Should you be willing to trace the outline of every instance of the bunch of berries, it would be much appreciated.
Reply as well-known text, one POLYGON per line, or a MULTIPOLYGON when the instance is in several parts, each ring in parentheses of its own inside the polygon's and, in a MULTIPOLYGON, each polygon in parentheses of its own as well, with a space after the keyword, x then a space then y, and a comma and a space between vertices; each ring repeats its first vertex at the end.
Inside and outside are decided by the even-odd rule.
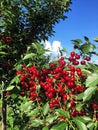
MULTIPOLYGON (((49 63, 49 67, 47 70, 46 68, 42 69, 43 70, 39 72, 37 69, 37 66, 27 67, 24 64, 21 71, 17 70, 17 75, 20 75, 20 79, 21 95, 24 96, 29 96, 29 99, 33 101, 44 102, 49 102, 50 108, 53 109, 57 108, 61 108, 65 110, 69 110, 70 111, 70 115, 74 117, 78 115, 82 115, 84 114, 82 110, 77 111, 76 107, 78 103, 77 98, 76 100, 76 95, 81 93, 84 92, 85 88, 85 84, 84 83, 87 77, 86 76, 78 66, 78 61, 75 59, 80 59, 80 55, 74 52, 71 52, 70 55, 69 59, 68 57, 69 62, 67 61, 65 61, 64 57, 62 57, 57 61, 49 63)), ((87 58, 85 59, 88 61, 91 59, 87 58)), ((82 61, 82 65, 84 65, 83 63, 82 61)))

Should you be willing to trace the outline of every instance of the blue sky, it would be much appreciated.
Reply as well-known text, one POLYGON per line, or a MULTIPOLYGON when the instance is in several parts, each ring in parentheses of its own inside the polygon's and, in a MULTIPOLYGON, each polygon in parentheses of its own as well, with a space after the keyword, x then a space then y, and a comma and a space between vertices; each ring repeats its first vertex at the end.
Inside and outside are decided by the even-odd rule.
POLYGON ((71 8, 72 10, 65 14, 69 17, 63 21, 60 21, 60 23, 56 24, 55 28, 54 26, 55 33, 53 37, 49 38, 49 40, 52 44, 53 41, 60 41, 62 46, 69 50, 69 52, 72 48, 72 45, 70 40, 79 38, 84 41, 83 36, 87 36, 90 40, 90 41, 94 41, 92 39, 98 36, 98 0, 72 0, 73 4, 72 2, 71 8))

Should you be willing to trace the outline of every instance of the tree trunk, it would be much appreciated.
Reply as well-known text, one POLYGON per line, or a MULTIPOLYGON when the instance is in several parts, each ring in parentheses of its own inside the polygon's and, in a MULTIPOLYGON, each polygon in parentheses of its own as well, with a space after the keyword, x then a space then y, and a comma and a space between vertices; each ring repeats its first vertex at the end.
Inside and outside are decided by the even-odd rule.
POLYGON ((6 130, 6 109, 7 111, 6 105, 5 94, 6 93, 2 92, 2 98, 1 96, 2 100, 2 130, 6 130))

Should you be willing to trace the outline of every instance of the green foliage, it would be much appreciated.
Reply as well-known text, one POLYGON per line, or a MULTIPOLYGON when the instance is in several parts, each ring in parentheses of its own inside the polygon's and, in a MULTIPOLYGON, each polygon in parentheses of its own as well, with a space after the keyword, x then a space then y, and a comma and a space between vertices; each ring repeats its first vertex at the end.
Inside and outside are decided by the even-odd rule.
POLYGON ((79 130, 87 130, 87 128, 85 124, 79 119, 81 118, 78 119, 77 117, 72 120, 76 123, 76 124, 79 130))
POLYGON ((56 0, 52 2, 53 1, 47 0, 41 0, 43 1, 38 0, 34 1, 35 0, 18 0, 20 1, 15 0, 9 1, 11 0, 2 0, 1 4, 0 5, 1 14, 2 18, 1 23, 1 30, 3 29, 4 34, 7 34, 11 36, 11 38, 17 42, 23 41, 26 44, 30 43, 35 40, 44 40, 48 38, 48 36, 54 35, 53 34, 53 28, 55 24, 59 22, 60 19, 64 19, 63 20, 66 18, 65 13, 66 12, 68 11, 71 3, 71 0, 66 0, 62 1, 56 0))
POLYGON ((59 129, 64 130, 65 130, 66 126, 67 125, 65 121, 62 121, 52 127, 50 130, 61 130, 59 129))
MULTIPOLYGON (((71 40, 74 46, 75 51, 77 51, 82 60, 84 60, 87 62, 83 66, 79 64, 77 65, 70 61, 69 61, 67 57, 61 57, 64 58, 63 63, 57 59, 50 63, 50 57, 45 56, 45 52, 49 50, 45 50, 44 45, 40 42, 47 39, 54 34, 53 26, 61 20, 66 18, 66 12, 70 10, 71 0, 57 0, 53 1, 47 0, 2 0, 0 3, 0 66, 0 99, 4 93, 4 100, 2 97, 2 101, 6 103, 8 108, 7 115, 7 129, 10 130, 48 130, 87 130, 98 129, 98 65, 90 62, 90 60, 86 61, 85 59, 88 55, 90 59, 94 55, 98 56, 97 48, 94 43, 91 43, 88 37, 84 36, 84 42, 80 39, 71 40), (50 93, 47 97, 47 92, 48 88, 44 88, 44 84, 43 86, 40 82, 44 82, 46 86, 50 85, 51 79, 53 79, 51 87, 55 87, 49 92, 54 91, 52 98, 50 93), (73 88, 68 88, 67 80, 72 80, 73 76, 75 79, 73 88), (30 94, 34 93, 35 92, 34 100, 30 98, 30 94), (30 87, 35 87, 35 85, 37 89, 29 91, 30 87), (58 104, 53 105, 51 109, 51 103, 55 102, 55 100, 58 104), (80 68, 80 77, 76 70, 76 69, 80 68), (82 90, 78 89, 79 93, 76 89, 81 86, 82 86, 82 90), (59 88, 62 89, 62 93, 59 93, 59 88), (53 71, 59 68, 59 72, 53 71), (74 69, 74 75, 70 72, 74 69), (19 70, 17 75, 16 70, 19 70), (60 78, 56 77, 59 76, 60 73, 60 78), (69 73, 69 75, 66 79, 66 77, 69 73), (66 58, 66 62, 64 61, 66 58), (30 81, 32 84, 31 86, 30 81)), ((93 40, 98 43, 98 36, 93 40)), ((60 53, 63 54, 61 50, 60 49, 60 53)), ((76 60, 75 55, 73 59, 76 60)))

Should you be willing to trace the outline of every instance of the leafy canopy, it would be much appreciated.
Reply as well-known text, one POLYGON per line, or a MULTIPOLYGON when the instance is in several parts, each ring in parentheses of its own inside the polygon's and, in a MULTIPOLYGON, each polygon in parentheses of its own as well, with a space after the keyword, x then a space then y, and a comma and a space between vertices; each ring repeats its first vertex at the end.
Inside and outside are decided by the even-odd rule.
POLYGON ((54 25, 59 22, 60 19, 64 19, 63 20, 66 18, 65 13, 66 12, 70 9, 71 0, 62 0, 64 1, 58 0, 53 1, 49 0, 2 0, 1 4, 0 2, 1 18, 2 16, 1 23, 1 29, 0 31, 4 33, 5 34, 10 35, 12 38, 13 39, 26 42, 30 42, 33 40, 40 40, 48 38, 48 36, 52 36, 54 32, 53 29, 54 25))

